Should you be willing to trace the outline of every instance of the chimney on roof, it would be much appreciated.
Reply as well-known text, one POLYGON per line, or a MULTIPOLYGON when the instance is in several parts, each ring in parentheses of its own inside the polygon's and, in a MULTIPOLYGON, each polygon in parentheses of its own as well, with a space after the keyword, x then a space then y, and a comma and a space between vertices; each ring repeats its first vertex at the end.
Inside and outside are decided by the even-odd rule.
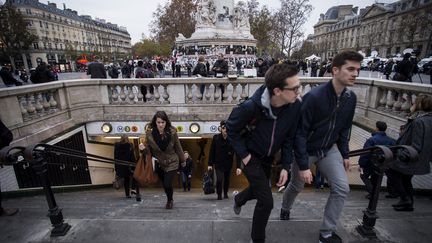
POLYGON ((54 3, 48 2, 48 6, 55 8, 57 8, 57 7, 56 3, 54 3))
POLYGON ((63 3, 63 10, 66 10, 66 5, 67 4, 63 3))
POLYGON ((352 9, 353 13, 357 15, 358 13, 358 11, 359 7, 355 7, 352 9))

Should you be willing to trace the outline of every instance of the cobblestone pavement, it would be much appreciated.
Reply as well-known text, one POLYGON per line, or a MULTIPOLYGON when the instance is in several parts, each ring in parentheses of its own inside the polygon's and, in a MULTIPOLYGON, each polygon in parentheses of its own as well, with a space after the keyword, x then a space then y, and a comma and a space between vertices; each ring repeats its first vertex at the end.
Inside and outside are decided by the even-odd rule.
MULTIPOLYGON (((215 195, 204 195, 200 189, 194 189, 190 192, 183 192, 175 189, 173 210, 164 210, 165 198, 162 189, 143 189, 143 202, 137 202, 133 199, 124 199, 122 190, 100 189, 56 194, 57 203, 63 210, 64 219, 73 227, 65 237, 49 238, 50 222, 47 215, 47 205, 43 195, 10 199, 4 201, 4 208, 16 207, 21 210, 16 216, 0 218, 0 242, 167 242, 249 242, 252 215, 255 201, 247 203, 238 217, 232 210, 232 199, 217 201, 215 195)), ((423 197, 415 197, 415 212, 394 212, 391 206, 395 199, 380 199, 378 206, 379 218, 376 225, 378 240, 363 239, 355 230, 363 216, 362 212, 367 206, 368 201, 364 198, 365 192, 352 190, 343 210, 338 232, 345 242, 398 242, 402 243, 421 242, 431 242, 432 234, 430 227, 432 220, 431 199, 423 197)), ((279 221, 278 217, 281 205, 282 194, 274 193, 274 206, 267 229, 267 242, 318 242, 318 231, 322 218, 323 209, 329 193, 328 189, 316 191, 307 187, 299 196, 293 208, 290 221, 279 221)))

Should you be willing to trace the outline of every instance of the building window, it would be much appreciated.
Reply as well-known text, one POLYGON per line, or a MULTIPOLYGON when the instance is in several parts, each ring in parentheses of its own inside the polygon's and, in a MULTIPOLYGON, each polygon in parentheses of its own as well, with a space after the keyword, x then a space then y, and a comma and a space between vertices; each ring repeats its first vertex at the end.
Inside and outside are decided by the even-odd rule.
POLYGON ((33 14, 31 13, 31 9, 26 9, 26 13, 29 15, 33 14))
POLYGON ((60 44, 60 49, 63 50, 63 46, 64 45, 60 44))
POLYGON ((42 21, 39 21, 41 29, 42 27, 43 29, 43 26, 42 21))
POLYGON ((34 50, 35 49, 39 49, 38 43, 33 43, 34 50))

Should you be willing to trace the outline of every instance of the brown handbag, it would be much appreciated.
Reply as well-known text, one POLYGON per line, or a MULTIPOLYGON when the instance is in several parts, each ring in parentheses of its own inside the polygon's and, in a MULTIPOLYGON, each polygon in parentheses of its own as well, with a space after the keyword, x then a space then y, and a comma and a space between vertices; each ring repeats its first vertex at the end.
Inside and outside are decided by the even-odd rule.
POLYGON ((145 183, 145 162, 143 156, 140 156, 137 163, 133 174, 133 178, 141 185, 144 185, 145 183))
POLYGON ((153 184, 157 182, 158 180, 157 174, 155 172, 152 161, 152 156, 150 152, 149 151, 146 155, 146 160, 144 174, 144 180, 146 184, 153 184))

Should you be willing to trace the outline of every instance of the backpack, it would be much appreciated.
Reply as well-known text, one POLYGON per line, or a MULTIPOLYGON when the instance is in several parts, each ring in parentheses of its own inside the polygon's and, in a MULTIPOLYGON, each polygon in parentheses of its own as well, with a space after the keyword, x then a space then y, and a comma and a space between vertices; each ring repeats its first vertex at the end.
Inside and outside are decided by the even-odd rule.
POLYGON ((213 172, 211 171, 204 173, 203 180, 203 190, 206 195, 215 193, 215 190, 213 180, 213 172))

